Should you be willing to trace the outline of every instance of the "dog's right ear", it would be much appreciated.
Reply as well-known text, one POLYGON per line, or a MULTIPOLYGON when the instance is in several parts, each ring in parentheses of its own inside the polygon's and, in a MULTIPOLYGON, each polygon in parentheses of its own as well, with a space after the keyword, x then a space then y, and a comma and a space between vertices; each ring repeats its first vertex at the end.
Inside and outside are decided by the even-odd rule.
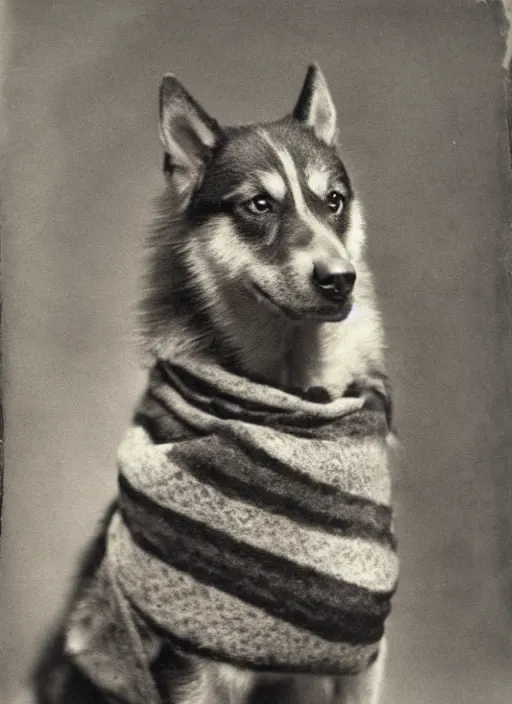
POLYGON ((165 151, 164 164, 164 173, 175 188, 179 196, 188 198, 200 183, 204 172, 205 165, 220 135, 220 128, 217 122, 206 113, 172 74, 166 74, 161 82, 159 97, 159 126, 160 138, 165 151))

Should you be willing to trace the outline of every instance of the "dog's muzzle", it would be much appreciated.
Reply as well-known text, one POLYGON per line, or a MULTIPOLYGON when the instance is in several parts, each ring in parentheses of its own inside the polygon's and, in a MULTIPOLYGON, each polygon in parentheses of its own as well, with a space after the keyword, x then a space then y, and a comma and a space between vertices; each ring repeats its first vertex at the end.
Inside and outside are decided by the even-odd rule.
POLYGON ((316 286, 325 298, 333 302, 341 302, 345 301, 352 291, 356 280, 356 274, 355 269, 351 263, 341 259, 333 259, 329 260, 319 260, 314 263, 313 274, 313 280, 316 286))

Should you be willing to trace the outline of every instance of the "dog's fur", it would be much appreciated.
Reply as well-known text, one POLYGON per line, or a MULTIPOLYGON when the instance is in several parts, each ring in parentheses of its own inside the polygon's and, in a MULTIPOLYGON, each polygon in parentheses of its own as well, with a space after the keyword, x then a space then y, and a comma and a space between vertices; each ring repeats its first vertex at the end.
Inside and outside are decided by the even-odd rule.
MULTIPOLYGON (((147 353, 162 359, 184 354, 205 357, 247 377, 289 390, 305 392, 317 386, 333 397, 373 386, 390 401, 385 373, 383 335, 370 275, 364 256, 365 233, 361 206, 336 149, 336 110, 320 69, 312 65, 293 113, 277 122, 222 129, 188 93, 173 75, 165 76, 160 90, 160 136, 165 151, 164 166, 167 187, 159 205, 160 215, 150 242, 152 250, 146 294, 142 304, 142 327, 147 353), (356 270, 354 291, 330 300, 313 280, 313 269, 320 262, 356 270)), ((179 704, 235 704, 267 702, 376 704, 378 698, 385 654, 383 642, 378 660, 362 675, 340 678, 273 675, 268 677, 178 653, 164 642, 153 668, 164 701, 179 704)), ((61 638, 48 653, 37 674, 41 704, 109 702, 65 662, 61 638)), ((98 543, 91 550, 80 578, 84 582, 101 559, 103 548, 98 543)))

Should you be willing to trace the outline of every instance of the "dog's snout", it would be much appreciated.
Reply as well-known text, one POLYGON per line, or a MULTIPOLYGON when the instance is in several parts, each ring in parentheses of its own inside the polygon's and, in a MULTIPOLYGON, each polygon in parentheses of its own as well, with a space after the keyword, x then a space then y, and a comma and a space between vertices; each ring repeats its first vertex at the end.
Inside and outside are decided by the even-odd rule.
POLYGON ((315 284, 326 298, 333 301, 342 301, 350 294, 353 289, 356 279, 356 273, 352 264, 342 259, 328 259, 315 261, 313 271, 313 280, 315 284))

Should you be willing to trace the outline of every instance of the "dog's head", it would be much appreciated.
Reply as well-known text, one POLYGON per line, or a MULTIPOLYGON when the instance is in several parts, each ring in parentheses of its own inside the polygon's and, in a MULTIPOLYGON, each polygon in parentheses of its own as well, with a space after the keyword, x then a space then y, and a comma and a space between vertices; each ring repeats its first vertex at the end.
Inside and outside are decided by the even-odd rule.
POLYGON ((223 128, 205 112, 173 75, 165 75, 160 88, 160 136, 165 151, 164 168, 169 187, 187 224, 188 265, 204 291, 211 291, 212 297, 235 297, 239 303, 248 297, 274 314, 295 322, 307 319, 326 321, 343 321, 351 310, 364 234, 361 213, 345 168, 336 150, 336 110, 324 77, 317 65, 311 65, 293 113, 276 122, 223 128))

